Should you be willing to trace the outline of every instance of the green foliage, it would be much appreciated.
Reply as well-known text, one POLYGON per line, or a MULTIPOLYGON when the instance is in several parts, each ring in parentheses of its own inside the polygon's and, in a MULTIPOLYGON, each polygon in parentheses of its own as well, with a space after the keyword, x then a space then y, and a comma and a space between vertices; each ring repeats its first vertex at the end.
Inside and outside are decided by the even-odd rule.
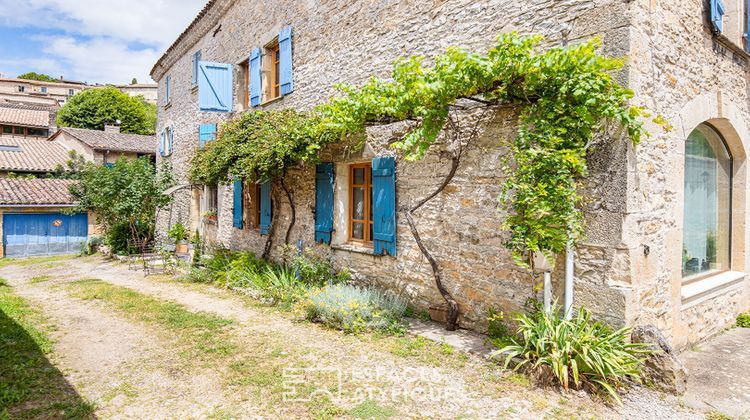
POLYGON ((358 333, 368 329, 378 330, 390 333, 402 333, 406 330, 402 320, 407 307, 406 301, 397 296, 371 288, 366 288, 343 284, 332 284, 319 289, 311 291, 309 297, 302 303, 307 319, 325 324, 330 327, 342 330, 348 333, 358 333))
POLYGON ((589 312, 583 308, 570 321, 559 315, 559 308, 555 306, 548 313, 538 307, 529 315, 521 314, 517 317, 519 338, 511 338, 512 343, 495 353, 504 355, 506 367, 514 357, 522 359, 515 368, 528 367, 542 375, 551 375, 564 389, 586 386, 605 392, 618 401, 617 388, 627 380, 641 382, 641 373, 642 355, 648 352, 647 346, 641 343, 629 343, 628 338, 630 331, 627 327, 614 331, 604 323, 591 321, 589 312))
POLYGON ((131 83, 129 84, 133 85, 138 84, 138 82, 136 78, 132 78, 131 83))
POLYGON ((68 153, 69 158, 65 165, 58 164, 52 175, 53 178, 64 179, 79 179, 82 171, 86 168, 88 163, 85 157, 74 150, 70 150, 68 153))
POLYGON ((104 244, 105 240, 102 236, 95 236, 90 237, 87 241, 82 250, 82 254, 87 255, 92 255, 98 251, 99 246, 104 244))
POLYGON ((126 225, 130 232, 130 239, 150 239, 154 224, 154 217, 157 209, 170 203, 172 198, 162 193, 173 184, 171 170, 165 166, 157 174, 154 167, 147 158, 133 159, 120 158, 110 167, 99 166, 90 164, 80 173, 80 181, 69 188, 79 205, 71 211, 94 211, 107 237, 107 242, 114 252, 125 251, 127 240, 122 231, 126 225))
POLYGON ((231 175, 253 182, 273 179, 284 173, 288 167, 307 162, 317 162, 320 148, 330 140, 327 136, 316 134, 316 118, 308 114, 289 109, 278 111, 252 111, 244 114, 239 118, 228 122, 221 127, 218 140, 209 143, 193 157, 190 175, 192 180, 208 185, 226 182, 231 175))
POLYGON ((111 86, 103 88, 85 90, 69 99, 67 103, 58 111, 57 124, 62 127, 68 127, 103 130, 105 124, 113 124, 118 120, 122 121, 120 126, 122 133, 145 134, 155 134, 155 107, 149 106, 140 98, 130 96, 111 86))
POLYGON ((294 246, 285 245, 280 247, 280 252, 282 259, 299 278, 304 283, 310 286, 322 287, 323 285, 347 282, 350 278, 350 274, 347 270, 337 271, 334 267, 326 246, 321 245, 305 248, 300 254, 294 246))
POLYGON ((742 313, 737 317, 736 324, 737 326, 743 328, 750 328, 750 313, 742 313))
POLYGON ((488 318, 487 316, 488 326, 488 336, 491 338, 500 338, 508 336, 508 331, 507 327, 504 322, 505 317, 502 311, 499 311, 494 308, 490 308, 488 312, 488 318))
POLYGON ((182 223, 178 221, 169 229, 168 233, 168 237, 176 242, 181 242, 186 239, 186 231, 185 227, 182 223))
POLYGON ((39 73, 33 72, 28 72, 18 76, 17 78, 21 79, 41 81, 48 82, 57 82, 58 80, 53 77, 46 74, 39 73))

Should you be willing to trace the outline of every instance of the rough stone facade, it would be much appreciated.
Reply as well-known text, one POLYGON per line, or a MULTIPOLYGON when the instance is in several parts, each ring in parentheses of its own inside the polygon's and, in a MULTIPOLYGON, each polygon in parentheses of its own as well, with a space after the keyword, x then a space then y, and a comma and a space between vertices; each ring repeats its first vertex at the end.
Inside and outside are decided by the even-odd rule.
MULTIPOLYGON (((219 123, 244 110, 240 66, 253 48, 264 46, 287 24, 293 27, 294 92, 259 109, 310 108, 333 94, 337 82, 360 83, 372 75, 387 76, 394 59, 419 54, 431 57, 452 45, 485 51, 501 32, 543 33, 552 44, 601 36, 605 55, 630 57, 629 64, 617 77, 635 91, 635 102, 663 115, 677 128, 670 134, 651 126, 654 136, 635 149, 616 135, 591 155, 591 175, 587 184, 587 239, 576 248, 575 303, 592 309, 596 315, 616 325, 650 323, 662 329, 670 342, 678 348, 718 331, 739 311, 748 308, 747 278, 734 282, 731 291, 713 290, 713 297, 684 309, 681 278, 682 142, 700 122, 716 120, 716 127, 734 127, 735 188, 735 202, 745 201, 744 142, 748 140, 747 64, 745 54, 722 47, 729 40, 717 40, 710 32, 702 1, 547 0, 532 2, 509 2, 501 0, 405 1, 283 1, 213 0, 153 68, 152 77, 159 82, 159 98, 164 97, 166 75, 171 76, 170 104, 159 101, 158 130, 170 125, 174 130, 174 152, 168 158, 178 179, 188 187, 189 162, 198 146, 198 124, 219 123), (191 58, 200 49, 203 60, 235 64, 235 114, 199 112, 196 89, 191 85, 191 58)), ((501 171, 502 143, 515 135, 514 114, 500 112, 485 126, 481 138, 465 156, 455 178, 445 191, 418 212, 415 219, 426 245, 438 258, 448 287, 462 307, 461 325, 481 329, 490 306, 513 312, 534 292, 528 274, 516 267, 503 246, 502 215, 497 199, 503 176, 501 171)), ((408 294, 416 307, 425 309, 442 301, 434 286, 429 264, 421 255, 400 212, 397 218, 398 257, 373 256, 335 237, 330 252, 338 266, 347 267, 363 282, 375 283, 408 294)), ((397 161, 397 209, 401 211, 436 188, 449 168, 449 160, 440 157, 438 147, 420 162, 397 161)), ((289 172, 285 182, 293 192, 297 219, 290 238, 313 244, 314 168, 303 167, 289 172)), ((265 241, 255 230, 232 228, 232 186, 220 186, 218 220, 210 235, 226 246, 260 252, 265 241)), ((200 187, 176 191, 174 205, 158 214, 159 231, 178 221, 200 228, 200 187)), ((337 163, 337 178, 346 173, 346 163, 365 161, 388 151, 382 147, 390 127, 371 130, 367 147, 361 152, 327 151, 326 158, 337 163)), ((735 214, 732 270, 743 272, 746 262, 744 247, 746 235, 744 206, 735 214)), ((275 244, 281 244, 290 218, 289 204, 283 194, 277 194, 275 244)), ((556 295, 562 300, 560 268, 554 272, 556 295)), ((345 206, 339 195, 336 206, 345 206)))

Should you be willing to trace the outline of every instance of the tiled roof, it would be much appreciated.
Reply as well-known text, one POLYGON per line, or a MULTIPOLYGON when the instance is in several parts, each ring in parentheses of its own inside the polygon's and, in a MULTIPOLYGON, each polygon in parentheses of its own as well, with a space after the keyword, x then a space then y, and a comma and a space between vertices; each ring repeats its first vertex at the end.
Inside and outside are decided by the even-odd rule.
POLYGON ((157 139, 155 135, 144 135, 128 134, 113 132, 108 132, 97 130, 93 130, 65 127, 67 128, 60 128, 58 132, 49 139, 52 140, 61 132, 67 133, 82 142, 97 150, 106 150, 120 152, 130 152, 148 154, 155 154, 157 147, 157 139))
POLYGON ((70 205, 75 204, 74 198, 69 191, 69 187, 77 181, 72 180, 56 179, 24 179, 18 178, 14 179, 2 178, 0 181, 0 206, 25 205, 23 206, 36 205, 48 206, 51 205, 70 205))
POLYGON ((0 124, 16 125, 20 126, 37 127, 48 127, 50 122, 50 116, 48 111, 15 108, 9 107, 0 107, 0 124))
POLYGON ((40 139, 4 138, 0 136, 0 171, 37 172, 50 172, 55 170, 58 165, 65 165, 69 158, 69 154, 68 149, 59 143, 40 139))

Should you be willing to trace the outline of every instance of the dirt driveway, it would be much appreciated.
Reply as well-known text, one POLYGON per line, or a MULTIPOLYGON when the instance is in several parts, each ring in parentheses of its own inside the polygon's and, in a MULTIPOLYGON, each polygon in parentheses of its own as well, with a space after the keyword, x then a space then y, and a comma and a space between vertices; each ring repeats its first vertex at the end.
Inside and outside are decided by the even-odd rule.
MULTIPOLYGON (((299 320, 294 315, 262 306, 251 299, 207 285, 182 283, 164 276, 145 276, 120 264, 96 256, 90 257, 20 262, 0 267, 0 273, 15 293, 50 320, 44 330, 52 338, 54 350, 47 357, 81 398, 95 405, 94 416, 109 418, 325 418, 342 417, 365 418, 408 417, 458 418, 623 417, 660 418, 702 418, 699 412, 684 408, 675 399, 639 387, 624 396, 625 406, 615 408, 583 393, 566 393, 534 387, 526 377, 503 370, 481 358, 456 351, 448 345, 416 337, 387 337, 371 334, 350 336, 299 320)), ((34 404, 14 408, 19 415, 34 404)))

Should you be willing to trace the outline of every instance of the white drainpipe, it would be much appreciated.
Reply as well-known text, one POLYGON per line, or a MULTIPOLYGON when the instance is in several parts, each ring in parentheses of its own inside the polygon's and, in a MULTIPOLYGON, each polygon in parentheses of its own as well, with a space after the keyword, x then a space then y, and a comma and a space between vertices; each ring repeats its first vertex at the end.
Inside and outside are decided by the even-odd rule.
POLYGON ((550 271, 545 271, 543 275, 544 277, 543 292, 544 308, 545 312, 549 313, 551 309, 552 296, 551 273, 550 271))
POLYGON ((570 242, 568 242, 566 249, 565 272, 565 300, 564 304, 565 314, 565 319, 570 319, 572 316, 573 296, 574 290, 574 253, 570 242))

